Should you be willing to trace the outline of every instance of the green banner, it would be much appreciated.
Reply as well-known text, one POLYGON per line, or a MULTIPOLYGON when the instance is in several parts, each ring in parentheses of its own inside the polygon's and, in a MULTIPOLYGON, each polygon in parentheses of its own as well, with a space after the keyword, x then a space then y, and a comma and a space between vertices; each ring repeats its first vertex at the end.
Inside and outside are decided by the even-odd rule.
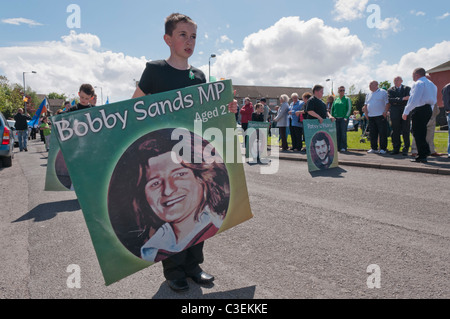
POLYGON ((53 127, 89 230, 105 281, 108 285, 241 223, 252 217, 236 126, 235 115, 228 112, 228 104, 233 98, 232 82, 228 80, 195 86, 60 115, 53 117, 53 127))
POLYGON ((50 144, 50 148, 48 154, 46 173, 45 186, 45 191, 74 191, 71 179, 69 175, 67 167, 58 142, 54 129, 51 133, 50 144))
POLYGON ((303 124, 304 126, 304 132, 307 152, 308 168, 309 172, 332 168, 338 166, 338 155, 336 137, 336 124, 329 119, 326 119, 320 124, 319 120, 304 120, 303 124))

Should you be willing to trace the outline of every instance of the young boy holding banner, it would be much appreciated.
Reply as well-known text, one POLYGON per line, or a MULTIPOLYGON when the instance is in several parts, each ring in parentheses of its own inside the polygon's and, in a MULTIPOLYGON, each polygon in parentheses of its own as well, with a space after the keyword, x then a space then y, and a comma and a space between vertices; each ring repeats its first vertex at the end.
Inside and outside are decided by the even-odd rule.
MULTIPOLYGON (((194 52, 197 34, 197 25, 192 19, 185 15, 177 13, 174 13, 166 18, 164 40, 170 49, 170 57, 165 60, 160 60, 148 62, 132 98, 136 98, 151 94, 155 94, 172 90, 180 89, 186 87, 206 83, 206 79, 204 73, 200 70, 190 65, 188 60, 194 52)), ((175 291, 179 292, 188 290, 189 288, 186 278, 190 278, 195 282, 201 285, 207 285, 213 283, 214 277, 204 272, 199 266, 203 261, 203 242, 200 243, 162 261, 164 271, 164 275, 170 288, 175 291)), ((229 106, 229 112, 237 113, 237 101, 233 101, 229 106)))
POLYGON ((82 84, 80 87, 78 95, 79 95, 80 101, 77 105, 67 110, 67 112, 71 112, 90 108, 92 106, 90 102, 92 101, 94 94, 95 96, 95 91, 92 85, 90 84, 82 84))

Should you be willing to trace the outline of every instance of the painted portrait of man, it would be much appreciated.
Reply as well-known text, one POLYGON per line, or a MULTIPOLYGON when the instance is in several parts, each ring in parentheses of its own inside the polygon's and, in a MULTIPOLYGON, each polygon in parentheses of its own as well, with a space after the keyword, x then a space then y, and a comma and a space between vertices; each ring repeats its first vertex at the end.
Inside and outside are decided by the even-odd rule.
MULTIPOLYGON (((150 262, 157 262, 203 241, 215 235, 221 226, 228 209, 230 194, 229 178, 225 164, 221 161, 212 161, 204 155, 216 152, 209 142, 189 131, 187 147, 178 148, 180 141, 172 138, 173 129, 162 129, 145 135, 133 143, 122 156, 115 169, 111 179, 108 196, 108 209, 113 228, 122 244, 135 255, 150 262)), ((215 158, 219 159, 218 154, 212 154, 215 158)))
POLYGON ((330 168, 333 162, 334 158, 334 148, 331 137, 325 132, 320 131, 315 134, 312 139, 310 147, 311 155, 314 165, 321 170, 330 168))

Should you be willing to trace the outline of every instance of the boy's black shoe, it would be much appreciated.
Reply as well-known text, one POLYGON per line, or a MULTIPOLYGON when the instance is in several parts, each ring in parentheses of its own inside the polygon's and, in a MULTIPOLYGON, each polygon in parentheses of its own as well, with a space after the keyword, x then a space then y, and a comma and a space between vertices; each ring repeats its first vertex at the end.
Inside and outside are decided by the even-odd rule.
POLYGON ((181 292, 186 291, 189 289, 189 286, 186 279, 184 277, 183 279, 167 280, 168 286, 173 290, 177 292, 181 292))
POLYGON ((199 273, 190 277, 194 282, 200 285, 211 285, 215 278, 211 275, 206 273, 206 272, 203 271, 199 273))

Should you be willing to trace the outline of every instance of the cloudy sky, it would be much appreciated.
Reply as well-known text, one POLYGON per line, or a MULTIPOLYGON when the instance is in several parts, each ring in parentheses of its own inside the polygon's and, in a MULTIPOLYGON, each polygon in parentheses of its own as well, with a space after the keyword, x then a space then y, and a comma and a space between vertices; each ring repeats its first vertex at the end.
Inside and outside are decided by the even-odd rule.
POLYGON ((329 93, 332 83, 336 92, 338 85, 352 86, 367 92, 370 80, 391 81, 397 75, 403 76, 406 84, 412 84, 411 74, 413 69, 420 66, 429 69, 450 60, 450 9, 445 1, 389 0, 322 0, 312 1, 290 0, 241 0, 237 1, 193 0, 152 1, 144 0, 89 0, 16 0, 2 1, 0 15, 0 75, 5 75, 13 83, 23 83, 23 72, 36 71, 38 74, 26 74, 26 84, 39 93, 59 92, 74 97, 81 83, 90 83, 97 87, 100 103, 100 92, 112 102, 130 98, 134 90, 134 80, 139 80, 147 61, 168 58, 169 51, 163 39, 165 17, 174 12, 186 13, 198 23, 198 34, 196 50, 190 62, 208 74, 211 60, 211 74, 219 78, 231 78, 234 84, 245 85, 290 86, 310 87, 318 83, 324 85, 329 93), (216 58, 210 59, 211 54, 216 54, 216 58))

